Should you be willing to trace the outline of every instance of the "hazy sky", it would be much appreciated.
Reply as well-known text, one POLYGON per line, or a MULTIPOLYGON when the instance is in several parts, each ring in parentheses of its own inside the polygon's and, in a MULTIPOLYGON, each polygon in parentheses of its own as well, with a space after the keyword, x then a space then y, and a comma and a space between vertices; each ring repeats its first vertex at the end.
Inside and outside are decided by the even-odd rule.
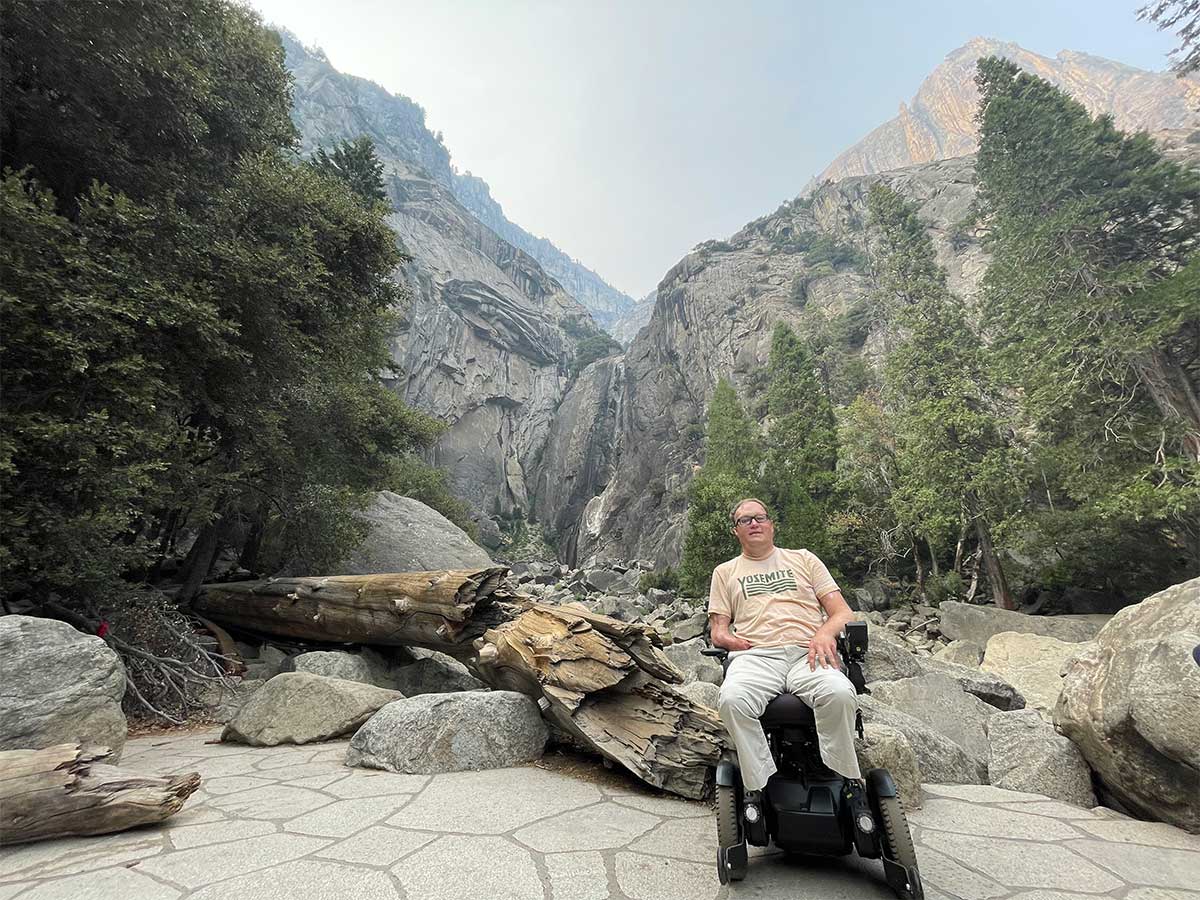
POLYGON ((1163 70, 1175 38, 1134 17, 1143 0, 981 0, 684 2, 680 0, 423 0, 247 0, 269 22, 289 27, 304 43, 322 47, 335 67, 412 98, 426 109, 429 128, 442 131, 455 166, 483 177, 512 222, 549 239, 634 298, 646 295, 677 260, 699 241, 727 236, 793 195, 842 150, 893 115, 944 56, 974 36, 996 37, 1051 57, 1062 49, 1081 50, 1144 68, 1163 70))

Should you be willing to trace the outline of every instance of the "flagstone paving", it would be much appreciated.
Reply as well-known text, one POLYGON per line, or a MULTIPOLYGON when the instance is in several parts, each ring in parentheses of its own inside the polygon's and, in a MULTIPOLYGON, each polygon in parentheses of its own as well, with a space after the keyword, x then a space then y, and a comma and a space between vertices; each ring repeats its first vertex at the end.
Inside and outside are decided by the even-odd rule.
MULTIPOLYGON (((121 766, 150 773, 199 771, 205 782, 177 816, 158 826, 108 836, 65 839, 0 850, 0 900, 552 900, 850 900, 891 897, 877 861, 786 857, 775 851, 753 851, 747 880, 729 887, 719 886, 715 870, 715 828, 710 807, 655 793, 623 775, 596 767, 590 777, 548 760, 538 766, 444 775, 399 775, 343 766, 346 741, 296 747, 258 748, 214 743, 216 730, 133 738, 127 743, 121 766)), ((1111 811, 1076 808, 1047 798, 989 787, 927 785, 924 808, 908 813, 928 898, 969 900, 1200 900, 1200 838, 1166 825, 1133 821, 1111 811)))

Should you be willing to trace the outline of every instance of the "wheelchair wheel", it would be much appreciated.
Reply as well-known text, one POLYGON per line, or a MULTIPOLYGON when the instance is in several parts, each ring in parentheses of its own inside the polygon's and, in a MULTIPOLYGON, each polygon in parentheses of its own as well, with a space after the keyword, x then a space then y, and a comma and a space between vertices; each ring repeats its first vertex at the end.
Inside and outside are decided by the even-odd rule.
POLYGON ((882 838, 885 843, 885 850, 890 857, 915 876, 906 891, 896 890, 902 900, 923 900, 924 896, 917 868, 917 859, 915 849, 900 799, 894 797, 877 797, 878 809, 882 822, 882 838))
POLYGON ((744 879, 746 872, 744 845, 744 838, 742 834, 740 810, 734 786, 716 785, 716 810, 718 841, 718 870, 719 880, 723 884, 744 879), (735 859, 740 857, 740 861, 729 864, 729 850, 740 847, 743 851, 734 855, 735 859))

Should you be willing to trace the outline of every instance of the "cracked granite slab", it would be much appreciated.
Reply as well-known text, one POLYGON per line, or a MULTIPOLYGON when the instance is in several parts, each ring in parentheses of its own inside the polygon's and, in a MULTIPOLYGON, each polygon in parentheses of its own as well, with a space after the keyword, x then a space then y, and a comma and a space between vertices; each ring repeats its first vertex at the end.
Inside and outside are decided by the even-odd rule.
MULTIPOLYGON (((178 815, 159 825, 107 836, 63 839, 0 850, 0 900, 575 900, 853 900, 891 897, 877 860, 788 857, 776 851, 754 849, 746 881, 722 888, 715 872, 715 825, 710 807, 653 791, 622 775, 596 768, 593 775, 546 763, 518 768, 428 776, 395 774, 343 766, 347 741, 292 747, 253 748, 215 743, 215 730, 134 738, 127 743, 122 765, 150 773, 199 771, 205 782, 178 815)), ((1043 797, 984 786, 926 786, 926 804, 908 815, 929 900, 1200 900, 1200 838, 1167 825, 1135 821, 1105 809, 1086 810, 1043 797)))

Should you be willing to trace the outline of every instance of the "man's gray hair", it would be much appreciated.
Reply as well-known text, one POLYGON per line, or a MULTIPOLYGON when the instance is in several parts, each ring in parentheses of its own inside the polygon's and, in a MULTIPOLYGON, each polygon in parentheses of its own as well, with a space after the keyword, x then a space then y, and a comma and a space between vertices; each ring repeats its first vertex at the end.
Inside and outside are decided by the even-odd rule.
POLYGON ((737 512, 740 507, 745 504, 751 502, 758 503, 763 509, 769 518, 770 514, 766 504, 760 499, 753 497, 746 497, 734 504, 730 511, 730 516, 731 524, 736 526, 737 512))

